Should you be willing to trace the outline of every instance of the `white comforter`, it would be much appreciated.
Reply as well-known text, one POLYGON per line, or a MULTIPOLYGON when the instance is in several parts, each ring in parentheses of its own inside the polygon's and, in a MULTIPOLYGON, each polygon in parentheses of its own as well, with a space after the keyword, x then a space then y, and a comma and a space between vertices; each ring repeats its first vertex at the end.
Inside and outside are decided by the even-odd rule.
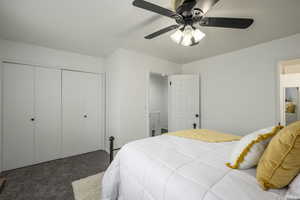
POLYGON ((247 170, 232 170, 225 166, 235 142, 219 143, 208 143, 171 136, 166 135, 137 141, 124 146, 106 172, 104 176, 103 183, 102 200, 270 200, 281 199, 286 190, 278 190, 264 191, 259 187, 255 178, 255 169, 247 170))

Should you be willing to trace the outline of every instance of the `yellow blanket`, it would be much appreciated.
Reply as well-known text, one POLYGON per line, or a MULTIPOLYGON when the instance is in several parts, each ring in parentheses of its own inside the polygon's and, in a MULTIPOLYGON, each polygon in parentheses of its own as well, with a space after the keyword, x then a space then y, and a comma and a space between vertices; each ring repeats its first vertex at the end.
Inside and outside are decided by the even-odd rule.
POLYGON ((190 139, 200 140, 200 141, 213 143, 226 142, 237 141, 241 139, 243 137, 230 134, 222 133, 216 131, 205 129, 195 129, 193 130, 187 130, 168 133, 168 135, 182 137, 190 139))

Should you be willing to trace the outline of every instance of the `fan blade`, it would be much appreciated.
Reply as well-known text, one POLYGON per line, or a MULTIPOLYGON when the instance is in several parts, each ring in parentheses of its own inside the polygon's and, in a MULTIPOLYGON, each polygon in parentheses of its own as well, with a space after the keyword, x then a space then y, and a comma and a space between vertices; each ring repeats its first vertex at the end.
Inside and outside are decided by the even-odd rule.
POLYGON ((204 16, 219 0, 198 0, 197 4, 197 8, 201 9, 203 13, 204 16))
POLYGON ((173 18, 177 15, 176 13, 170 10, 159 6, 143 0, 134 0, 133 3, 133 5, 140 8, 145 9, 149 11, 154 12, 161 15, 173 18))
POLYGON ((172 25, 170 26, 165 28, 151 34, 145 37, 145 39, 152 39, 168 32, 176 29, 180 27, 179 25, 172 25))
POLYGON ((182 3, 183 4, 179 6, 176 10, 177 13, 182 14, 182 13, 191 11, 195 6, 197 3, 197 1, 195 0, 186 0, 182 3))
POLYGON ((205 17, 200 21, 200 25, 203 26, 213 27, 232 28, 241 29, 245 29, 249 27, 253 24, 254 20, 253 19, 241 18, 230 18, 212 17, 205 17))

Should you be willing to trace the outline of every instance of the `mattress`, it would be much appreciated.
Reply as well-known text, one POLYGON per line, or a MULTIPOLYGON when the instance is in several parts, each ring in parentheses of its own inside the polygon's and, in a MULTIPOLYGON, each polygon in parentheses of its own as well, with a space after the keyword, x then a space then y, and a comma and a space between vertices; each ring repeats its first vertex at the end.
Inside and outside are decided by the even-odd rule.
POLYGON ((236 142, 216 143, 208 143, 174 136, 164 135, 156 137, 140 140, 128 144, 123 147, 105 173, 103 180, 103 192, 102 200, 261 200, 277 200, 282 199, 286 192, 286 189, 263 191, 259 186, 255 177, 256 169, 244 170, 235 170, 227 168, 225 165, 236 142))

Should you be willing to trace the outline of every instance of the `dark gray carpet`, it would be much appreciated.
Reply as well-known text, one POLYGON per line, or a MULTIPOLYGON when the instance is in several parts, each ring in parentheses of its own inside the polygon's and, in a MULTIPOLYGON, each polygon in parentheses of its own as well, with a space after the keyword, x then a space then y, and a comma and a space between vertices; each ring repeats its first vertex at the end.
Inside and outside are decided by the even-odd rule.
POLYGON ((71 183, 76 180, 102 172, 108 167, 109 161, 109 157, 107 153, 103 151, 98 151, 86 154, 40 164, 33 166, 23 168, 5 172, 1 175, 7 178, 7 184, 3 191, 0 195, 0 199, 7 200, 74 200, 74 198, 71 183))

